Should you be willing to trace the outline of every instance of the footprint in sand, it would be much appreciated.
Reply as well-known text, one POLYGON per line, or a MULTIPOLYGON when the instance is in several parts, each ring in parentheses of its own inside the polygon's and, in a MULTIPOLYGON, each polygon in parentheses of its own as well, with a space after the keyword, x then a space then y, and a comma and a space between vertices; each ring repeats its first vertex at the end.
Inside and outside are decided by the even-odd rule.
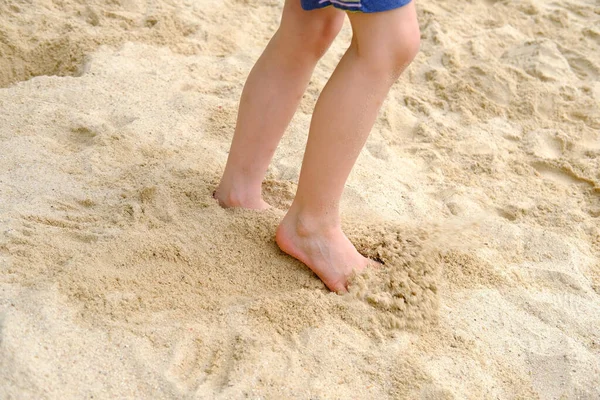
POLYGON ((580 79, 585 80, 591 79, 592 80, 597 80, 600 76, 600 69, 597 65, 584 55, 574 50, 565 48, 560 45, 559 49, 569 64, 572 70, 580 79))
POLYGON ((524 136, 523 143, 527 150, 531 152, 536 156, 545 159, 556 159, 560 158, 566 148, 566 143, 558 134, 555 130, 547 129, 542 129, 529 132, 524 136))
POLYGON ((556 82, 560 82, 577 79, 569 63, 558 47, 556 43, 547 39, 542 40, 527 41, 508 50, 502 57, 505 62, 520 68, 530 75, 544 82, 552 81, 556 82))
POLYGON ((182 339, 173 345, 170 364, 166 372, 166 378, 183 394, 191 394, 197 391, 199 387, 207 378, 206 370, 209 368, 208 363, 210 350, 201 337, 194 333, 191 327, 190 332, 182 339))
POLYGON ((575 184, 579 185, 584 184, 593 185, 593 182, 585 178, 578 175, 573 171, 550 163, 540 162, 534 162, 532 165, 536 171, 541 177, 558 184, 565 185, 571 185, 575 184))

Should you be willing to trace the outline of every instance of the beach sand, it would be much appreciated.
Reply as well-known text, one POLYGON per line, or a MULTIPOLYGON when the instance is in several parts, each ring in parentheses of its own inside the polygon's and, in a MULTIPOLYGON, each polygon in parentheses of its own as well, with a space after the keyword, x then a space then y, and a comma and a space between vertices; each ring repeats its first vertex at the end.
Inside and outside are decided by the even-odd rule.
POLYGON ((280 251, 273 240, 275 229, 294 195, 313 106, 320 91, 349 43, 351 32, 348 24, 317 68, 300 107, 278 149, 264 185, 265 199, 275 207, 267 212, 221 209, 211 196, 224 167, 234 127, 238 100, 247 74, 278 25, 283 1, 92 0, 84 3, 71 0, 0 1, 0 399, 52 398, 351 399, 599 399, 600 387, 600 8, 595 0, 540 1, 472 1, 453 4, 439 0, 419 0, 417 4, 422 34, 422 51, 390 92, 370 137, 348 181, 342 202, 343 227, 362 253, 385 262, 385 266, 355 279, 347 295, 331 294, 308 268, 280 251))

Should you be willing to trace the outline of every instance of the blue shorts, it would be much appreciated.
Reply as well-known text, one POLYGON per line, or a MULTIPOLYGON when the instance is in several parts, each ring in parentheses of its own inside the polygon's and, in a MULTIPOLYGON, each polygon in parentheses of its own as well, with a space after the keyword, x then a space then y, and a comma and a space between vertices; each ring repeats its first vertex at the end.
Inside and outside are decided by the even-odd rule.
POLYGON ((379 12, 386 11, 398 8, 410 3, 411 0, 301 0, 301 4, 303 9, 308 11, 322 8, 332 6, 343 10, 367 13, 379 12))

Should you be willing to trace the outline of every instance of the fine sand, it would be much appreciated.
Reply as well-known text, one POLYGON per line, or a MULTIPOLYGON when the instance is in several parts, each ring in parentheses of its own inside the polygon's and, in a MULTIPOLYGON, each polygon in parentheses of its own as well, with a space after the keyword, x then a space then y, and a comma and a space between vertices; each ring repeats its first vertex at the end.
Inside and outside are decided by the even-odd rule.
POLYGON ((280 251, 273 240, 275 229, 294 195, 312 109, 320 91, 350 41, 348 24, 317 68, 300 107, 278 149, 264 185, 265 199, 276 207, 264 213, 221 209, 211 197, 225 163, 244 79, 277 26, 283 1, 212 0, 144 2, 137 0, 0 0, 0 399, 82 398, 317 399, 600 399, 600 8, 596 0, 463 1, 417 0, 422 36, 421 52, 392 90, 347 185, 341 205, 345 230, 361 252, 386 264, 355 279, 347 296, 331 294, 308 268, 280 251))

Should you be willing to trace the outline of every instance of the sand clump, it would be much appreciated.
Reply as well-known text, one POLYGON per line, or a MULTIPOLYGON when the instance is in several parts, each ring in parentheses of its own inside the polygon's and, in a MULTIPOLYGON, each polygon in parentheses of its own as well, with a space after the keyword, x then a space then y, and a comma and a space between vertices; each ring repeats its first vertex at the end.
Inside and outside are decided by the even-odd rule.
POLYGON ((279 250, 274 240, 275 230, 295 192, 312 109, 320 91, 342 55, 352 34, 348 24, 317 67, 298 111, 276 153, 262 190, 273 209, 263 213, 221 209, 211 196, 225 165, 244 79, 277 26, 283 3, 270 1, 183 2, 178 0, 149 4, 132 1, 47 1, 25 4, 0 1, 0 397, 249 398, 461 399, 466 398, 597 398, 600 375, 600 203, 599 24, 597 4, 587 1, 547 4, 539 1, 471 2, 454 8, 442 1, 424 0, 417 5, 422 35, 421 52, 389 94, 372 133, 348 181, 341 204, 345 231, 362 253, 384 264, 355 278, 347 296, 331 294, 308 268, 279 250))
POLYGON ((384 264, 381 268, 369 270, 364 274, 354 277, 350 287, 350 294, 366 302, 379 312, 378 318, 381 324, 387 325, 389 329, 400 328, 415 328, 422 327, 424 323, 430 323, 436 320, 438 305, 438 291, 442 265, 442 259, 438 252, 426 249, 427 231, 420 232, 403 227, 394 229, 390 224, 373 228, 368 235, 354 237, 350 235, 358 250, 366 256, 384 264))

